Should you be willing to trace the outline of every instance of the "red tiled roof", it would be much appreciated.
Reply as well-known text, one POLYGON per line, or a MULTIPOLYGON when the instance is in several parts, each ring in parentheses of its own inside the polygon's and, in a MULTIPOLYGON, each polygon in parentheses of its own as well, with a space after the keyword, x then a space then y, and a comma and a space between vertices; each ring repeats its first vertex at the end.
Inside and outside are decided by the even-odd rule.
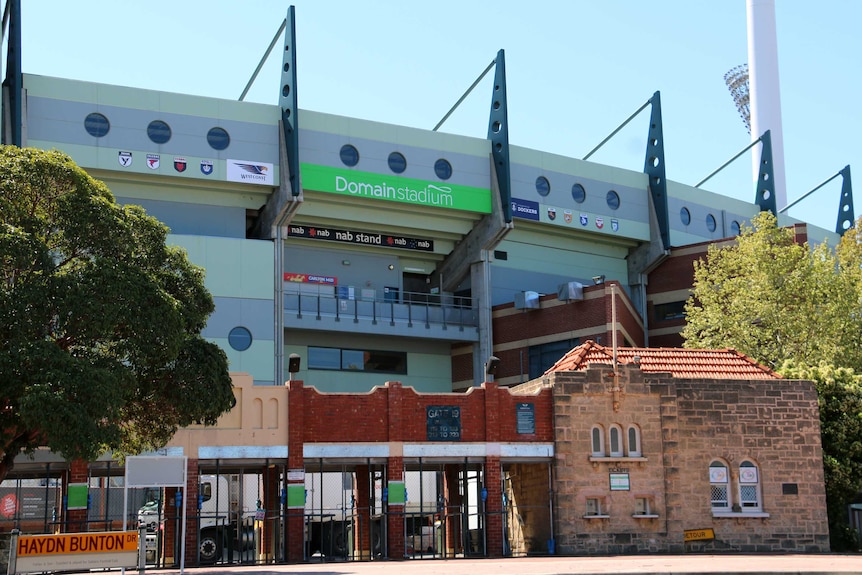
MULTIPOLYGON (((781 379, 780 375, 733 349, 641 348, 624 347, 617 349, 617 360, 619 364, 631 364, 638 357, 641 370, 645 372, 670 372, 674 377, 683 378, 730 379, 781 379)), ((613 352, 611 348, 600 345, 591 340, 574 348, 553 365, 546 373, 565 371, 581 371, 586 369, 589 364, 596 363, 613 364, 613 352)))

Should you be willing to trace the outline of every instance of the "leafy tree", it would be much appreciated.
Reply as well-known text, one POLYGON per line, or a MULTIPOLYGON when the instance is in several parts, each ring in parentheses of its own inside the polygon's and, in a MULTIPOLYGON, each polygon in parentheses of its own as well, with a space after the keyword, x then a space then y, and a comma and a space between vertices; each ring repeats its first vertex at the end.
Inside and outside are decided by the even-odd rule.
POLYGON ((848 524, 846 506, 862 488, 862 385, 854 372, 862 373, 862 262, 862 220, 844 235, 834 250, 824 243, 814 247, 794 241, 793 230, 778 228, 776 218, 768 211, 752 218, 753 228, 745 228, 734 244, 724 247, 710 245, 706 259, 695 262, 695 279, 692 296, 686 303, 687 324, 682 331, 686 347, 734 348, 788 377, 815 381, 819 397, 827 505, 833 550, 855 549, 856 541, 848 524))
POLYGON ((137 206, 118 206, 105 184, 92 178, 63 153, 4 146, 0 148, 0 480, 7 475, 17 454, 45 445, 69 459, 89 460, 109 450, 119 457, 163 446, 180 427, 196 423, 212 424, 235 403, 225 353, 200 337, 200 332, 214 308, 212 297, 203 285, 203 270, 191 264, 182 250, 165 245, 168 229, 137 206))
POLYGON ((768 212, 762 212, 752 219, 753 228, 745 227, 734 245, 723 247, 710 245, 706 259, 695 263, 693 295, 686 304, 686 324, 682 333, 686 347, 734 348, 776 370, 788 357, 804 365, 817 365, 823 362, 843 366, 862 368, 862 356, 856 336, 862 329, 859 307, 861 281, 854 284, 848 276, 835 272, 840 269, 837 255, 826 243, 810 248, 807 243, 795 243, 793 229, 777 227, 775 216, 768 212))
POLYGON ((779 372, 789 378, 815 381, 819 400, 826 495, 832 549, 841 551, 858 550, 858 539, 849 526, 847 519, 847 505, 862 489, 862 377, 847 368, 836 368, 825 364, 815 367, 803 367, 788 361, 779 372))

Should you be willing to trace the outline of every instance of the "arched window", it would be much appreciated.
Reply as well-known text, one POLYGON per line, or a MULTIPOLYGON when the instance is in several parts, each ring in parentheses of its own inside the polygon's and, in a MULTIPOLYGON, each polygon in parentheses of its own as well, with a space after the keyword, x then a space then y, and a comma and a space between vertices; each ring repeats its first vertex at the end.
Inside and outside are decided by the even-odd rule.
POLYGON ((755 463, 748 460, 743 460, 739 466, 739 503, 742 511, 759 511, 761 507, 760 498, 759 470, 755 463))
POLYGON ((640 433, 638 427, 634 425, 630 425, 627 430, 627 452, 629 457, 639 457, 642 455, 641 446, 640 433))
POLYGON ((711 506, 713 510, 726 511, 730 509, 731 504, 729 486, 729 477, 727 465, 721 461, 715 460, 710 463, 709 472, 711 499, 711 506))
POLYGON ((602 427, 598 425, 592 426, 591 435, 591 447, 592 455, 598 457, 602 457, 605 455, 604 444, 604 431, 602 427))
POLYGON ((609 453, 611 457, 623 457, 623 440, 621 427, 617 425, 612 425, 609 429, 609 453))

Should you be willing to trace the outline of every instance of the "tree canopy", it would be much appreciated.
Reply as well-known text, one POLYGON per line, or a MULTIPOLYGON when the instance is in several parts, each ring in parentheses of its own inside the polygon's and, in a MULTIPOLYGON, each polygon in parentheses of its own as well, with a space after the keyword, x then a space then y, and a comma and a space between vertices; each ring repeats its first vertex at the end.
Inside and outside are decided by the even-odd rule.
POLYGON ((215 305, 204 284, 204 270, 191 264, 182 250, 166 245, 168 229, 138 206, 119 206, 104 183, 93 178, 61 152, 3 146, 0 150, 0 393, 0 479, 6 475, 16 455, 43 445, 69 459, 89 460, 109 450, 119 456, 162 447, 180 427, 195 423, 212 424, 235 403, 225 353, 199 335, 215 305))
POLYGON ((862 376, 862 337, 862 220, 846 232, 834 250, 825 243, 813 247, 795 241, 793 229, 779 228, 775 216, 763 211, 752 219, 753 227, 745 227, 735 243, 722 247, 710 245, 706 258, 695 263, 695 278, 692 296, 686 303, 687 323, 682 332, 687 347, 733 348, 774 369, 787 378, 814 380, 818 392, 828 513, 833 550, 846 550, 855 546, 846 517, 846 506, 862 488, 862 376))

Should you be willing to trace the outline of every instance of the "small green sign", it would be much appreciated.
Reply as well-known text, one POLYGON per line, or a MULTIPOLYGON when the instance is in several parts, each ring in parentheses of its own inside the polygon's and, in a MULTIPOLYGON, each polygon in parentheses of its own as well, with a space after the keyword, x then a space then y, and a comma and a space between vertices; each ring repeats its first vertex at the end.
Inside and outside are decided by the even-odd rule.
POLYGON ((88 485, 85 483, 78 483, 76 484, 69 484, 67 492, 67 509, 71 510, 88 509, 88 485))
POLYGON ((297 508, 304 509, 305 505, 305 484, 289 484, 287 487, 287 500, 288 508, 296 509, 297 508))
POLYGON ((445 182, 433 182, 391 175, 387 175, 309 164, 301 164, 302 176, 302 185, 304 189, 388 201, 392 201, 430 207, 485 213, 492 212, 490 189, 459 185, 445 182))
POLYGON ((390 481, 388 484, 388 503, 391 505, 404 505, 406 502, 406 494, 405 483, 402 481, 390 481))

